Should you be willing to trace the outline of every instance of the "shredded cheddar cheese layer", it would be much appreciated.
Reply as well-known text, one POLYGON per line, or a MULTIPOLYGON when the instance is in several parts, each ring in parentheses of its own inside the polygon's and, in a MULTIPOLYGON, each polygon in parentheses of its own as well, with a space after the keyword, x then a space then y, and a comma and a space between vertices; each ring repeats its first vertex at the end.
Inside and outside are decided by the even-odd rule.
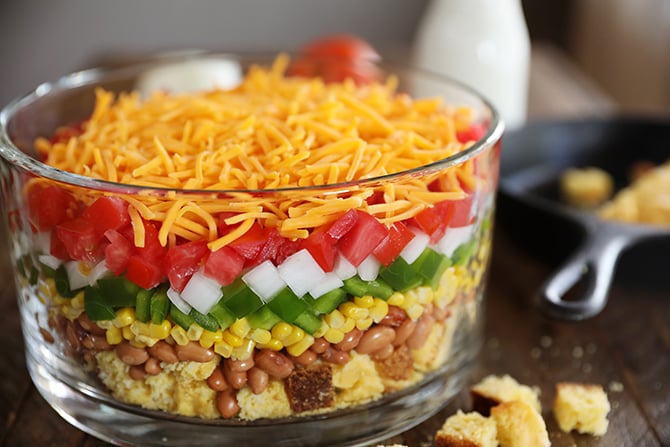
POLYGON ((100 89, 96 91, 96 106, 82 133, 64 142, 36 141, 36 148, 45 156, 47 165, 96 179, 147 187, 146 193, 126 195, 137 246, 143 246, 142 219, 160 223, 160 243, 171 246, 178 236, 187 240, 208 239, 213 251, 243 235, 255 221, 278 229, 285 238, 305 238, 313 228, 333 221, 350 208, 364 209, 386 224, 412 217, 426 207, 443 200, 463 198, 462 184, 474 186, 475 180, 471 161, 427 177, 388 182, 375 190, 354 186, 327 188, 331 185, 404 171, 443 159, 465 149, 456 137, 456 131, 466 128, 471 120, 470 109, 446 106, 440 98, 414 99, 397 91, 397 79, 390 77, 386 82, 359 86, 350 81, 326 85, 322 80, 285 76, 290 59, 281 54, 270 68, 252 66, 238 87, 230 90, 217 90, 186 94, 155 93, 144 100, 136 92, 117 95, 100 89), (240 224, 232 233, 218 235, 216 217, 221 213, 232 213, 225 224, 240 224), (313 189, 256 193, 249 190, 273 190, 294 187, 324 187, 318 191, 313 189), (370 205, 366 200, 376 192, 383 193, 384 200, 370 205), (437 179, 442 189, 438 193, 428 189, 428 183, 437 179))

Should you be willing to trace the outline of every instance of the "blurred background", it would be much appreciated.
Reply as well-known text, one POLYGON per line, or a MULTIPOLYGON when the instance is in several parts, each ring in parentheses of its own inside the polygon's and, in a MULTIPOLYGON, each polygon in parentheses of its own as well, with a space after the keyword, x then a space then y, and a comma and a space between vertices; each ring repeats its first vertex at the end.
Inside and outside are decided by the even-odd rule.
MULTIPOLYGON (((367 39, 385 54, 401 54, 410 48, 428 0, 341 0, 337 1, 291 0, 250 0, 242 1, 220 0, 117 0, 113 1, 69 0, 0 1, 0 60, 2 64, 0 88, 0 103, 4 105, 12 98, 32 89, 41 82, 81 68, 116 61, 148 52, 190 48, 256 50, 290 50, 319 35, 337 32, 355 33, 367 39)), ((533 46, 546 49, 568 67, 579 70, 582 82, 592 82, 603 98, 625 112, 669 115, 670 108, 670 1, 666 0, 526 0, 522 2, 533 46)))

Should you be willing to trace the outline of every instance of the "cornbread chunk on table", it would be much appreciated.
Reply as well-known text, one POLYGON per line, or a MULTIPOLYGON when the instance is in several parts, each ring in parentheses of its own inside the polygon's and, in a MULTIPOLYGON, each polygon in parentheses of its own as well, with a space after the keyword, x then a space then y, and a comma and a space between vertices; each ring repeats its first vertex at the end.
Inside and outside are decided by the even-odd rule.
POLYGON ((607 414, 610 410, 610 405, 607 395, 601 386, 596 384, 588 384, 561 382, 556 385, 556 394, 553 403, 553 411, 561 431, 568 432, 575 430, 580 433, 600 436, 606 433, 608 426, 607 414))
POLYGON ((485 416, 489 416, 491 408, 504 402, 517 401, 521 401, 526 403, 539 413, 541 413, 541 406, 539 398, 539 390, 519 383, 512 377, 508 375, 498 376, 490 375, 470 388, 472 399, 473 409, 485 416))
POLYGON ((435 435, 434 447, 494 447, 498 446, 497 435, 497 430, 495 421, 476 412, 464 413, 460 409, 457 413, 449 417, 441 428, 435 435))
POLYGON ((547 447, 551 445, 545 423, 540 413, 528 403, 521 401, 505 402, 491 409, 491 418, 495 421, 497 432, 497 439, 502 447, 547 447))

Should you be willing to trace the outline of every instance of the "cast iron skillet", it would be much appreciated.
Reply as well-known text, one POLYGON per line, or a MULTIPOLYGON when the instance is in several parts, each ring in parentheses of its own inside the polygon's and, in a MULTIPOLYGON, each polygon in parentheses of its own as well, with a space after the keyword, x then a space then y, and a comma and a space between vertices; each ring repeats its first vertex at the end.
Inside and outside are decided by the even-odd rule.
POLYGON ((621 270, 639 279, 654 273, 658 265, 667 266, 670 241, 670 228, 639 224, 624 224, 602 220, 587 212, 575 209, 560 203, 559 178, 567 167, 597 166, 612 174, 617 189, 628 185, 630 168, 635 162, 646 161, 661 163, 670 159, 670 120, 654 120, 646 118, 617 117, 611 118, 532 123, 518 130, 507 133, 503 138, 498 219, 517 240, 551 261, 563 260, 561 265, 542 286, 536 298, 541 309, 550 316, 570 320, 578 320, 595 316, 604 308, 613 276, 622 274, 621 270), (639 246, 643 246, 629 261, 624 270, 619 262, 620 256, 639 246))

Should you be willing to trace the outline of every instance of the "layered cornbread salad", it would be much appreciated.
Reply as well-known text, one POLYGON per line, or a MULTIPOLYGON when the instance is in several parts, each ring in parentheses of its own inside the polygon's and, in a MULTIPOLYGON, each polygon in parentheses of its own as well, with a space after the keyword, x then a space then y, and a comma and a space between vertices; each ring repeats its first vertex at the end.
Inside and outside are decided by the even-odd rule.
POLYGON ((488 259, 498 151, 488 150, 446 163, 442 160, 462 154, 482 137, 487 129, 469 107, 449 104, 439 97, 412 98, 392 75, 362 83, 349 78, 326 82, 320 76, 297 76, 287 55, 279 55, 270 66, 251 66, 233 87, 181 92, 165 89, 117 94, 99 88, 91 116, 34 143, 45 164, 101 182, 98 189, 60 183, 43 177, 30 179, 23 189, 32 235, 40 250, 17 255, 22 286, 33 291, 49 317, 40 324, 43 338, 74 359, 121 402, 185 416, 252 420, 314 414, 363 404, 408 388, 445 369, 458 350, 452 348, 452 339, 474 321, 488 259))

